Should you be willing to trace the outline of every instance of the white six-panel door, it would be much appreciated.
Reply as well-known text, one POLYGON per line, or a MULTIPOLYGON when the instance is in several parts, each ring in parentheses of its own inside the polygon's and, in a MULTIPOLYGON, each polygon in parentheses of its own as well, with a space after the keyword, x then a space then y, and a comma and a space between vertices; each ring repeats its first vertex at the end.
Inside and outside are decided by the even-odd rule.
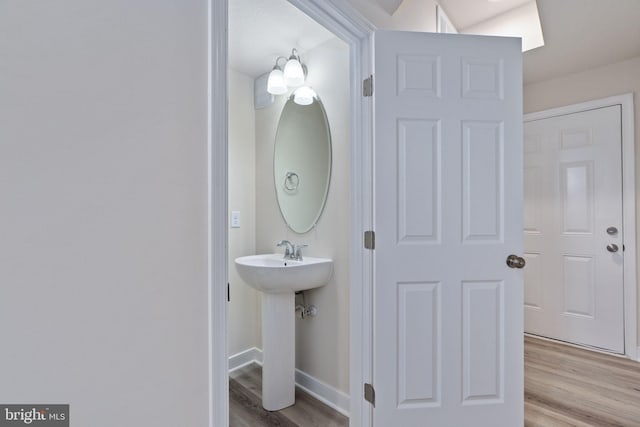
POLYGON ((375 74, 374 113, 375 157, 374 210, 376 235, 374 301, 374 386, 376 391, 375 426, 463 427, 468 426, 515 427, 523 424, 523 271, 509 268, 505 261, 509 254, 522 255, 522 80, 520 40, 506 38, 378 31, 375 35, 375 74))
POLYGON ((622 206, 621 107, 616 105, 608 107, 534 121, 525 123, 525 257, 528 264, 525 276, 525 330, 531 333, 624 354, 624 327, 622 206))

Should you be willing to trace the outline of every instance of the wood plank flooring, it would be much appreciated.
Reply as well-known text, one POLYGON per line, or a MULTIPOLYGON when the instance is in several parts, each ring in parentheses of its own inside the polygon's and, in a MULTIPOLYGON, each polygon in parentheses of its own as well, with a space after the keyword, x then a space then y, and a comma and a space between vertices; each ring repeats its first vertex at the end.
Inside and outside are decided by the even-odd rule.
POLYGON ((297 388, 295 392, 296 401, 295 405, 276 412, 270 412, 263 409, 261 404, 262 388, 262 368, 256 364, 252 364, 232 372, 229 379, 230 385, 230 427, 270 427, 274 426, 291 427, 346 427, 349 423, 348 418, 297 388))
POLYGON ((532 337, 525 337, 525 427, 640 427, 640 363, 628 359, 591 351, 532 337))
MULTIPOLYGON (((640 427, 640 363, 614 356, 577 348, 563 344, 525 336, 525 427, 640 427)), ((269 427, 273 426, 294 427, 337 427, 348 426, 349 419, 296 388, 296 405, 277 412, 264 411, 261 405, 261 367, 255 363, 230 374, 230 427, 269 427)), ((492 427, 482 425, 476 427, 492 427)))

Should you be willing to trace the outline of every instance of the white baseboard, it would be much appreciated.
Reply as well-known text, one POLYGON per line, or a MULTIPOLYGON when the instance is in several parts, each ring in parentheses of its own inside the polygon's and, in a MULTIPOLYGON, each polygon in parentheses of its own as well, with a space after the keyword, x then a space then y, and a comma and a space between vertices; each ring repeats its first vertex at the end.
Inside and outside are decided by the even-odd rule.
POLYGON ((298 369, 296 369, 295 377, 296 385, 300 388, 314 397, 349 418, 350 399, 349 395, 317 379, 298 369))
POLYGON ((636 352, 637 359, 640 363, 640 345, 637 349, 637 354, 636 352))
POLYGON ((229 357, 229 372, 231 372, 255 362, 255 363, 262 364, 262 351, 255 347, 253 347, 229 357))
MULTIPOLYGON (((295 376, 296 386, 345 416, 349 417, 350 399, 349 395, 317 379, 296 368, 295 376)), ((229 357, 229 373, 252 363, 257 363, 262 365, 262 351, 254 347, 229 357)))

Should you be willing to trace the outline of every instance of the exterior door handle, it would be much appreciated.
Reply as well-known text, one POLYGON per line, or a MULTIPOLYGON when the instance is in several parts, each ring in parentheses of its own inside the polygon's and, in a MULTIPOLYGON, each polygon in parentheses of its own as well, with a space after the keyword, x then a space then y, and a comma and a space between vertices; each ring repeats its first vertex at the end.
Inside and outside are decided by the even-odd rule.
POLYGON ((618 251, 619 249, 618 245, 614 244, 616 243, 611 243, 606 246, 606 249, 610 252, 614 253, 618 251))
POLYGON ((507 256, 506 264, 511 268, 516 268, 521 269, 525 267, 526 263, 525 259, 516 255, 512 255, 507 256))

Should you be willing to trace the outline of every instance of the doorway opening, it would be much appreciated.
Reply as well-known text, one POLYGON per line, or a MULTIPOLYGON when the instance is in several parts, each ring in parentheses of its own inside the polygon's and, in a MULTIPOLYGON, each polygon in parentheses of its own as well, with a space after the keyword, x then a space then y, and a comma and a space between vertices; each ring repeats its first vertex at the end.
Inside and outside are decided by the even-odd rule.
MULTIPOLYGON (((228 346, 230 378, 230 425, 244 425, 244 421, 275 415, 266 411, 275 411, 297 423, 304 416, 327 420, 331 410, 313 411, 324 405, 299 403, 300 393, 295 393, 294 385, 337 411, 329 418, 344 426, 349 412, 348 339, 349 307, 341 302, 349 300, 349 207, 349 46, 285 0, 235 0, 229 4, 229 205, 230 217, 229 240, 229 265, 228 346), (235 258, 268 254, 267 259, 290 266, 320 257, 331 260, 332 270, 320 283, 308 284, 304 275, 288 289, 276 289, 283 281, 267 285, 245 276, 236 267, 235 258), (272 70, 280 65, 288 72, 294 53, 305 71, 303 81, 291 84, 274 94, 269 92, 272 70), (304 88, 314 95, 302 103, 298 98, 304 88), (245 403, 252 396, 254 405, 245 403)), ((285 275, 305 266, 278 270, 285 275)))
MULTIPOLYGON (((362 97, 361 89, 363 77, 369 74, 369 53, 367 47, 372 29, 356 12, 344 5, 335 5, 313 0, 289 0, 295 7, 331 32, 348 45, 348 138, 346 151, 349 155, 348 168, 338 183, 332 178, 332 186, 338 185, 348 189, 349 198, 348 263, 342 266, 345 282, 340 285, 348 287, 348 343, 349 367, 338 374, 349 378, 349 413, 351 425, 370 425, 370 412, 360 399, 362 384, 371 379, 370 340, 371 255, 362 246, 362 232, 371 226, 371 180, 365 178, 371 175, 370 118, 366 113, 370 101, 362 97)), ((210 406, 210 424, 217 426, 227 425, 229 418, 228 371, 228 321, 227 288, 230 259, 228 250, 229 224, 228 184, 221 187, 213 184, 210 190, 210 286, 211 374, 209 383, 212 399, 210 406)), ((211 77, 210 164, 210 182, 227 184, 230 178, 228 159, 228 108, 227 103, 229 74, 227 66, 228 41, 227 37, 228 1, 210 1, 210 25, 212 44, 210 48, 211 77)), ((269 252, 274 252, 274 248, 268 247, 269 252)))

